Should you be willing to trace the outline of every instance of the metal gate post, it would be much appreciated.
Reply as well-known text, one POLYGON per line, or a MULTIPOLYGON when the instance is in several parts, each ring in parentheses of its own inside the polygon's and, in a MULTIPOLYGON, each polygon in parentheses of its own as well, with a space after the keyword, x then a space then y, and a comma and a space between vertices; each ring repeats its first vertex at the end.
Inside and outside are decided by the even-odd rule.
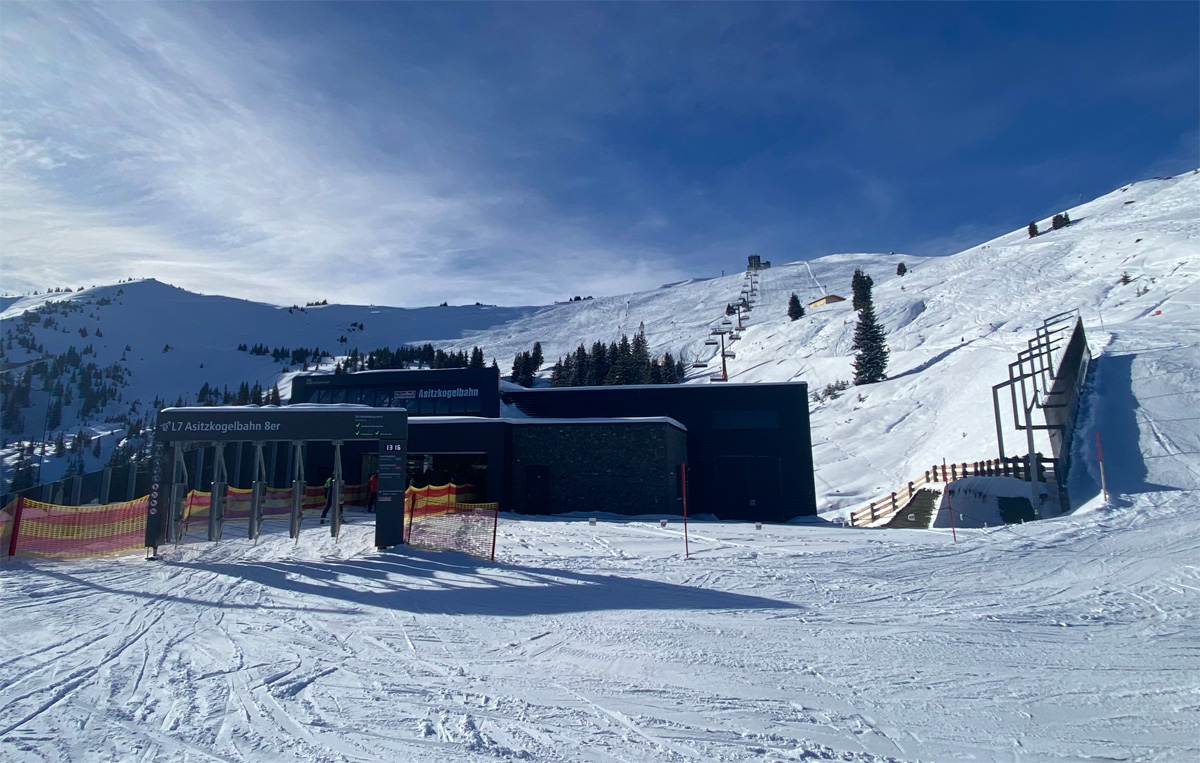
POLYGON ((166 541, 177 544, 181 540, 183 516, 182 505, 188 491, 188 475, 182 447, 175 444, 173 463, 170 478, 171 489, 168 507, 168 527, 166 541), (181 480, 178 475, 182 470, 183 475, 181 480))
POLYGON ((331 536, 335 538, 339 537, 342 517, 343 483, 342 460, 342 440, 333 440, 334 448, 333 477, 331 484, 333 499, 332 507, 333 515, 330 526, 331 536))
POLYGON ((219 541, 222 533, 225 498, 228 477, 224 459, 224 443, 214 443, 214 453, 212 475, 212 483, 210 489, 210 500, 208 534, 208 539, 213 542, 219 541))
POLYGON ((304 464, 303 441, 292 442, 293 467, 292 498, 289 532, 291 538, 298 539, 301 527, 303 508, 306 496, 306 488, 304 464))
POLYGON ((262 441, 255 441, 254 446, 254 479, 252 483, 251 509, 248 527, 248 538, 256 541, 259 535, 262 517, 261 504, 266 484, 265 477, 265 468, 263 456, 263 445, 262 441))
MULTIPOLYGON (((1038 488, 1038 473, 1034 441, 1033 427, 1029 426, 1027 430, 1027 436, 1028 458, 1027 465, 1032 494, 1032 502, 1035 519, 1042 519, 1040 496, 1038 488)), ((1035 386, 1032 402, 1026 412, 1027 421, 1031 422, 1033 409, 1037 407, 1037 391, 1035 386)))

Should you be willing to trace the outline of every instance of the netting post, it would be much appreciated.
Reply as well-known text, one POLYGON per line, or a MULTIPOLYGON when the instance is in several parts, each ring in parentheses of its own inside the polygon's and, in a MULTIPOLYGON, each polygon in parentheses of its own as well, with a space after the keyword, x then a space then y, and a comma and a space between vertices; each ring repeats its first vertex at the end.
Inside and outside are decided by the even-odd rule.
POLYGON ((410 501, 408 494, 408 489, 406 489, 405 499, 408 517, 407 529, 405 533, 405 542, 411 544, 411 540, 413 521, 413 517, 416 507, 416 491, 414 490, 410 501))
POLYGON ((685 543, 685 559, 690 558, 690 553, 688 532, 687 491, 687 465, 684 461, 681 470, 683 509, 683 516, 685 543))
POLYGON ((25 500, 24 495, 18 495, 14 511, 14 516, 7 555, 10 557, 15 556, 19 535, 20 526, 25 500))
POLYGON ((498 529, 498 508, 493 511, 493 531, 490 557, 490 561, 494 562, 496 541, 498 529))

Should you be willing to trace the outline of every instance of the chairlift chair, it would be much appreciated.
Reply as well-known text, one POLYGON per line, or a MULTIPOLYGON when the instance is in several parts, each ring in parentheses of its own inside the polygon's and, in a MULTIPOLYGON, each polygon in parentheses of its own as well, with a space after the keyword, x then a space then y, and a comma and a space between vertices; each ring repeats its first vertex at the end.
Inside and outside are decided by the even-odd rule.
POLYGON ((707 362, 703 361, 695 361, 692 365, 693 368, 707 368, 707 362))
POLYGON ((707 346, 716 346, 720 343, 715 339, 708 339, 703 343, 707 346))
POLYGON ((735 359, 736 357, 735 353, 731 350, 727 350, 722 353, 724 358, 731 359, 735 359))

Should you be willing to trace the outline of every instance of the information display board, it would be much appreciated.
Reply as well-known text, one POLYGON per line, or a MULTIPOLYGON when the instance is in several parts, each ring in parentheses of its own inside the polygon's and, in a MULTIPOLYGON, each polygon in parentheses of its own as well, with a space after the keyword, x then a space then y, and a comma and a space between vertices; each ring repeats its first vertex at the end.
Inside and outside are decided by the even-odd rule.
POLYGON ((406 440, 382 439, 379 441, 378 458, 378 494, 376 512, 376 546, 382 548, 403 543, 405 493, 407 486, 406 459, 406 440))

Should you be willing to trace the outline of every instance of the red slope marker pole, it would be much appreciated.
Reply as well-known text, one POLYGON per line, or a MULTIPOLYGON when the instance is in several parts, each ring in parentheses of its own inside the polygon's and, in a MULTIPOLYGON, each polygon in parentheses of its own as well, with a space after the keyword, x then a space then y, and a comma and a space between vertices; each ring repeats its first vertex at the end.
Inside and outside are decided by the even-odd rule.
POLYGON ((1101 445, 1100 433, 1097 430, 1096 435, 1097 448, 1100 470, 1101 486, 1106 506, 1109 502, 1109 498, 1106 486, 1103 457, 1101 445))
POLYGON ((955 543, 957 542, 951 500, 949 485, 947 485, 946 493, 945 494, 952 532, 952 536, 955 543))
POLYGON ((20 526, 25 500, 24 496, 18 495, 14 511, 14 515, 10 538, 9 548, 7 549, 9 558, 15 555, 19 537, 20 526))
POLYGON ((689 545, 687 520, 688 516, 687 509, 687 466, 686 462, 682 466, 681 471, 683 506, 683 516, 685 540, 685 559, 690 558, 690 552, 689 545))

